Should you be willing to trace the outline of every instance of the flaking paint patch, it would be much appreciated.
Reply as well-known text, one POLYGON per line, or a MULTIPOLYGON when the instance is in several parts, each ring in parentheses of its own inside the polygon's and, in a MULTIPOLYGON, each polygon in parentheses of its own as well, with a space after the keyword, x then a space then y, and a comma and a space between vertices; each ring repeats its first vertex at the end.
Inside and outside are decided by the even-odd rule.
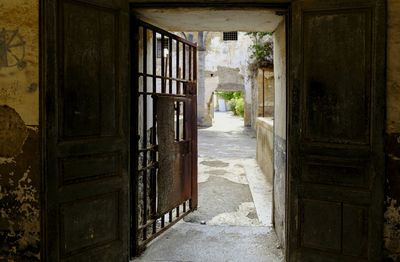
POLYGON ((12 157, 10 158, 0 157, 0 165, 4 164, 15 163, 15 159, 12 157))
POLYGON ((394 261, 400 261, 400 207, 398 201, 387 196, 386 203, 386 210, 384 216, 385 220, 384 229, 384 239, 385 253, 385 257, 394 261))
POLYGON ((40 205, 39 200, 40 182, 39 161, 37 161, 37 155, 39 155, 38 136, 38 128, 27 128, 28 136, 19 154, 12 158, 3 158, 0 167, 0 261, 40 261, 40 205))
POLYGON ((6 105, 0 106, 0 157, 10 158, 21 152, 20 151, 28 135, 27 128, 20 115, 16 111, 16 110, 6 105))

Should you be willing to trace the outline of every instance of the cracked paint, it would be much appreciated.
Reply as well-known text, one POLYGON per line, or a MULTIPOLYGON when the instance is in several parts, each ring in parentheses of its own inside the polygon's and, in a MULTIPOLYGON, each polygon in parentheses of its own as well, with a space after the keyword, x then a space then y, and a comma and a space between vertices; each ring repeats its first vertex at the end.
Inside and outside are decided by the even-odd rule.
POLYGON ((37 128, 27 128, 28 135, 20 153, 12 158, 3 158, 0 167, 0 260, 5 259, 19 261, 40 261, 40 202, 39 191, 40 181, 39 162, 36 158, 39 153, 38 140, 38 132, 37 128))
POLYGON ((385 220, 384 231, 384 237, 385 255, 388 259, 392 259, 392 261, 399 261, 400 257, 400 206, 397 200, 387 197, 386 204, 386 210, 384 216, 385 220))

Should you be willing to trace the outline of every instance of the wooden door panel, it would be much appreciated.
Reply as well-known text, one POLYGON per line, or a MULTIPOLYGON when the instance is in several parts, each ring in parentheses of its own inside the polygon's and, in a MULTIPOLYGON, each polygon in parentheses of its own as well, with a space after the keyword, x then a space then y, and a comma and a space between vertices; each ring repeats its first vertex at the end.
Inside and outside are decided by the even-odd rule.
POLYGON ((341 224, 340 226, 341 207, 340 203, 316 200, 303 199, 300 210, 302 217, 301 226, 302 224, 301 239, 301 245, 302 247, 319 249, 329 251, 340 251, 341 239, 340 230, 341 224), (320 214, 324 214, 324 216, 318 215, 320 214))
POLYGON ((355 187, 368 189, 369 185, 368 180, 368 175, 367 171, 369 166, 366 160, 358 159, 351 159, 332 157, 311 156, 304 160, 301 173, 301 180, 304 182, 309 183, 329 185, 336 185, 346 187, 355 187))
POLYGON ((129 48, 128 11, 129 5, 127 1, 79 0, 47 0, 44 15, 46 22, 43 41, 47 51, 44 62, 45 101, 43 117, 46 121, 46 127, 43 131, 45 142, 45 172, 44 177, 47 189, 46 196, 44 261, 127 261, 129 257, 129 194, 129 130, 128 110, 129 98, 129 48))
POLYGON ((61 231, 61 242, 65 244, 62 247, 62 254, 66 256, 81 252, 85 249, 110 243, 118 240, 120 234, 118 225, 118 219, 119 213, 118 209, 119 205, 119 192, 117 191, 102 196, 96 195, 96 198, 81 199, 61 204, 60 209, 61 231))
POLYGON ((75 157, 60 158, 60 162, 61 184, 66 185, 75 183, 83 181, 94 180, 101 178, 105 178, 117 176, 121 176, 122 174, 121 163, 122 165, 121 153, 120 151, 103 154, 97 154, 74 156, 75 157))
POLYGON ((63 17, 61 34, 64 40, 60 44, 63 51, 63 59, 62 80, 60 84, 60 108, 61 136, 65 139, 83 136, 88 137, 114 136, 118 134, 117 100, 118 96, 118 65, 116 60, 118 52, 118 12, 112 9, 101 9, 97 7, 88 7, 82 4, 71 2, 64 2, 61 11, 63 17))
POLYGON ((330 11, 308 11, 303 13, 303 38, 308 40, 303 42, 304 54, 304 72, 302 78, 304 88, 302 103, 305 107, 302 113, 302 125, 304 142, 308 142, 336 144, 357 144, 370 145, 370 115, 371 107, 370 100, 371 78, 371 38, 372 10, 368 8, 349 9, 330 11))
POLYGON ((383 149, 384 113, 384 41, 385 1, 379 0, 362 1, 358 0, 345 1, 339 0, 318 1, 314 0, 297 0, 292 4, 291 43, 291 80, 289 100, 289 180, 290 184, 289 231, 288 255, 289 261, 381 261, 381 245, 384 166, 383 149))

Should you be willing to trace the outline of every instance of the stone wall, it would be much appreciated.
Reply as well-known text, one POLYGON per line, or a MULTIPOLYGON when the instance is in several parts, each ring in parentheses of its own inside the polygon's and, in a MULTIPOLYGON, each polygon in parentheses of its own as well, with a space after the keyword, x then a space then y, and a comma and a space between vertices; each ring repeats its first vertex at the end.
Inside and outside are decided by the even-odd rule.
POLYGON ((257 116, 262 117, 264 112, 264 117, 269 117, 274 115, 274 101, 275 97, 274 90, 274 77, 273 68, 264 68, 262 69, 258 69, 257 76, 257 81, 258 91, 257 102, 255 102, 257 107, 257 116), (263 103, 263 85, 264 87, 264 104, 263 103))
POLYGON ((273 122, 272 118, 266 118, 258 117, 256 123, 257 143, 256 156, 256 160, 264 174, 271 183, 273 180, 273 172, 274 174, 273 165, 273 146, 274 140, 273 142, 274 137, 273 122))
POLYGON ((39 50, 38 15, 38 0, 1 0, 0 5, 0 261, 39 261, 40 257, 40 157, 38 128, 39 124, 39 92, 38 79, 39 75, 38 54, 39 50))
POLYGON ((285 221, 285 215, 286 169, 287 158, 286 139, 286 47, 285 24, 283 20, 273 34, 274 44, 274 74, 275 84, 274 133, 274 196, 274 223, 277 234, 283 248, 285 248, 286 243, 285 234, 286 230, 285 221))
POLYGON ((388 0, 388 30, 387 71, 387 141, 386 149, 387 151, 387 167, 386 190, 385 203, 386 207, 384 215, 385 220, 384 229, 384 250, 387 261, 400 261, 400 101, 400 15, 400 1, 396 0, 388 0))

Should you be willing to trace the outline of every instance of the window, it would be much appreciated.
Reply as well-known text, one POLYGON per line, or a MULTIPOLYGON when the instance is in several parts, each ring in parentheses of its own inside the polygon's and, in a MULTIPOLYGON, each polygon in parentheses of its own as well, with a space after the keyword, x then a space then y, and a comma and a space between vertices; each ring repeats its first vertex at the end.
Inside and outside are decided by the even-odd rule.
POLYGON ((223 32, 223 40, 226 41, 237 41, 238 39, 238 32, 223 32))

